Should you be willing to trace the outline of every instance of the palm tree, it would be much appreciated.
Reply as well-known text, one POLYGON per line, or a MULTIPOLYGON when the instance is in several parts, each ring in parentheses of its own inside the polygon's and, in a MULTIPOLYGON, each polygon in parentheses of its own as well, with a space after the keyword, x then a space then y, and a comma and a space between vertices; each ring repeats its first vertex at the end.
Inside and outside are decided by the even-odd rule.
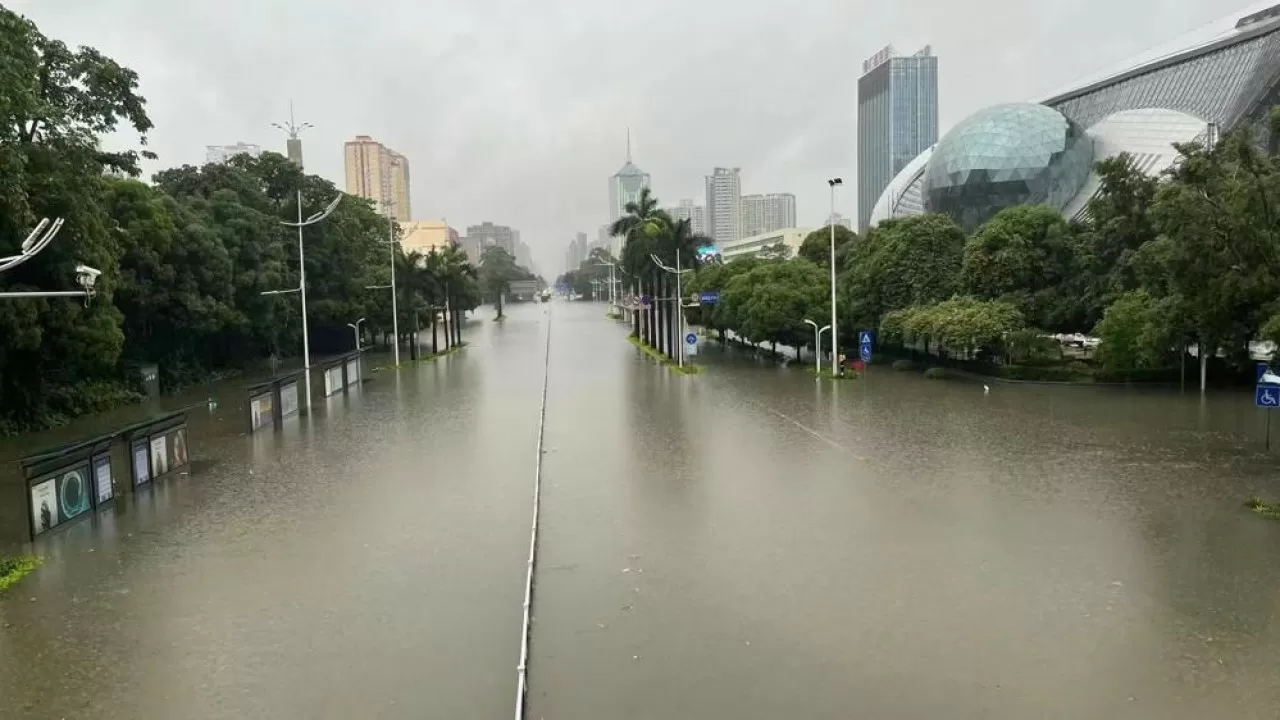
MULTIPOLYGON (((679 267, 683 269, 696 269, 698 263, 697 248, 712 242, 709 238, 693 232, 691 221, 687 219, 682 219, 666 226, 666 231, 657 235, 654 252, 665 265, 679 267)), ((682 339, 677 336, 679 326, 676 322, 676 313, 683 313, 682 298, 676 297, 664 306, 663 312, 665 316, 662 323, 667 336, 666 345, 668 357, 672 357, 682 339)), ((672 281, 668 273, 662 272, 664 286, 669 287, 672 281)))
MULTIPOLYGON (((623 271, 635 282, 631 290, 637 295, 653 294, 656 283, 655 270, 649 255, 654 251, 653 235, 659 230, 658 224, 670 224, 670 216, 658 209, 658 202, 648 187, 643 187, 637 200, 628 203, 625 207, 626 214, 614 222, 610 228, 612 236, 625 238, 620 260, 623 271)), ((643 330, 645 342, 654 345, 653 324, 656 314, 652 304, 643 330)), ((642 331, 640 313, 636 311, 633 315, 633 335, 640 338, 642 331)))
MULTIPOLYGON (((452 336, 449 345, 453 346, 462 343, 461 322, 467 309, 467 302, 474 293, 470 292, 478 279, 476 269, 470 263, 464 250, 459 246, 451 244, 440 252, 441 258, 441 266, 446 302, 452 322, 452 336)), ((446 332, 451 332, 447 325, 446 332)))

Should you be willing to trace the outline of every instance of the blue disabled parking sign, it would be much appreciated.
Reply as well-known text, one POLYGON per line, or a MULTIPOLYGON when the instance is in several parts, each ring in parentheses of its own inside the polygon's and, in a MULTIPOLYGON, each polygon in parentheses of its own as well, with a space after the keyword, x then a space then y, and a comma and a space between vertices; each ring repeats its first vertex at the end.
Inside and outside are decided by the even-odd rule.
POLYGON ((1268 385, 1258 385, 1255 390, 1255 405, 1260 408, 1273 409, 1280 408, 1280 387, 1268 385))
POLYGON ((872 358, 872 332, 863 330, 859 334, 859 351, 861 360, 865 363, 869 363, 872 358))

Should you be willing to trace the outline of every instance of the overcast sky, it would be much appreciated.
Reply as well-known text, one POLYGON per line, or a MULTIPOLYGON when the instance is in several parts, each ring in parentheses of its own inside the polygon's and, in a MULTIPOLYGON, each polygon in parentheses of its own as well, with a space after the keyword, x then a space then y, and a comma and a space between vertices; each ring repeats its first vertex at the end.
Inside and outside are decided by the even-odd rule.
MULTIPOLYGON (((856 175, 856 85, 863 60, 889 43, 905 54, 930 43, 939 57, 942 131, 989 103, 1032 99, 1247 4, 1247 0, 651 0, 450 0, 11 0, 6 4, 68 44, 94 46, 138 72, 155 128, 149 141, 161 159, 152 169, 203 161, 206 145, 245 141, 283 152, 285 138, 269 124, 287 119, 290 98, 299 120, 316 125, 303 136, 307 169, 342 185, 342 142, 358 134, 368 134, 410 158, 414 219, 445 219, 456 228, 487 220, 518 227, 544 274, 559 273, 565 244, 579 230, 593 239, 608 213, 607 179, 624 161, 625 127, 632 127, 635 162, 652 176, 654 190, 664 204, 704 196, 703 178, 715 165, 742 167, 743 193, 794 192, 801 225, 820 225, 828 210, 827 177, 856 175)), ((856 217, 852 186, 838 199, 838 212, 856 217)))

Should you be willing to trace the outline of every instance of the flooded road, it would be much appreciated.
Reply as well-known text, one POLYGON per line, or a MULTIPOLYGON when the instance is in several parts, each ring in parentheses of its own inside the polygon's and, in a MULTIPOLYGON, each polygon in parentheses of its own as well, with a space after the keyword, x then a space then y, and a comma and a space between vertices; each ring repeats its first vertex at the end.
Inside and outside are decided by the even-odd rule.
POLYGON ((1275 457, 1261 452, 1261 429, 1245 395, 1209 398, 1109 389, 979 386, 877 370, 860 382, 830 383, 706 347, 702 376, 679 376, 641 357, 598 304, 513 306, 509 322, 473 326, 470 347, 439 362, 378 374, 356 397, 332 400, 311 420, 273 436, 193 435, 196 472, 36 545, 47 565, 0 599, 0 718, 503 718, 512 716, 547 323, 551 333, 539 558, 529 677, 529 718, 1273 718, 1280 700, 1280 526, 1241 507, 1251 493, 1280 500, 1275 457))

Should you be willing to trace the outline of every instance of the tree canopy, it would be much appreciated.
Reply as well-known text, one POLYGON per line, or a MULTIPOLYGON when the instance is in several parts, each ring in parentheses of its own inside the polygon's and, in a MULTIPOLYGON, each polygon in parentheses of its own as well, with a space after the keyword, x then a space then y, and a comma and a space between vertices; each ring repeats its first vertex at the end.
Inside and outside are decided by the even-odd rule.
MULTIPOLYGON (((269 356, 298 356, 302 347, 298 296, 261 294, 299 286, 297 233, 280 222, 297 220, 300 190, 303 216, 310 216, 340 194, 331 182, 305 173, 281 155, 239 156, 222 165, 186 166, 158 172, 152 185, 112 175, 137 175, 144 150, 103 151, 100 137, 126 126, 143 136, 152 128, 135 74, 89 47, 74 51, 44 35, 28 20, 0 7, 0 40, 6 49, 0 81, 0 256, 12 253, 41 218, 64 218, 65 224, 54 242, 35 259, 0 275, 0 289, 8 291, 73 290, 74 268, 82 263, 102 270, 92 302, 71 298, 0 300, 0 435, 49 425, 137 398, 137 365, 157 363, 166 389, 261 364, 269 356)), ((366 201, 346 196, 327 219, 304 230, 309 318, 314 341, 328 329, 349 343, 346 325, 363 316, 372 335, 391 333, 390 293, 367 289, 371 285, 389 285, 392 256, 399 267, 400 328, 411 328, 414 311, 448 304, 455 313, 479 302, 474 275, 459 249, 449 248, 411 259, 387 244, 391 229, 366 201)))

